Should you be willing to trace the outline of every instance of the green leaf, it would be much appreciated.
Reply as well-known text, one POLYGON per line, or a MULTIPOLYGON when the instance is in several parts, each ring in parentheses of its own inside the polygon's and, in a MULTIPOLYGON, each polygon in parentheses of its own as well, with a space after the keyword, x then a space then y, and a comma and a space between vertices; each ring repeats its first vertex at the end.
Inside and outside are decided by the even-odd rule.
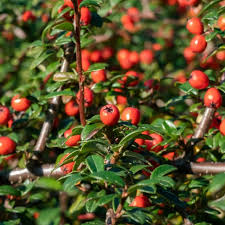
POLYGON ((74 174, 71 174, 68 178, 67 177, 63 184, 63 188, 64 190, 69 192, 70 191, 75 190, 75 185, 82 180, 83 177, 78 173, 74 174))
POLYGON ((69 80, 74 80, 76 79, 76 75, 72 72, 58 72, 54 74, 53 79, 54 81, 63 82, 69 80))
POLYGON ((105 223, 104 222, 99 220, 99 219, 96 220, 84 223, 81 224, 83 225, 105 225, 105 223))
POLYGON ((144 131, 147 129, 139 129, 137 130, 136 130, 132 132, 129 133, 129 134, 122 138, 119 144, 121 146, 125 146, 132 140, 144 131))
POLYGON ((0 188, 0 196, 5 195, 9 195, 18 196, 22 195, 20 193, 20 191, 19 191, 13 187, 8 185, 1 185, 0 188))
POLYGON ((102 197, 98 200, 97 205, 102 206, 109 203, 110 202, 116 197, 117 197, 117 194, 108 194, 110 195, 106 195, 102 197))
POLYGON ((38 181, 37 179, 35 186, 42 188, 56 190, 61 190, 62 188, 61 183, 53 178, 47 177, 41 177, 38 181))
POLYGON ((57 91, 53 93, 51 93, 47 95, 45 95, 45 97, 46 99, 51 98, 58 96, 64 96, 62 95, 71 96, 75 96, 75 92, 70 90, 71 89, 67 89, 62 91, 57 91))
POLYGON ((198 92, 193 88, 192 87, 189 82, 187 82, 179 86, 179 89, 184 92, 184 93, 189 94, 197 95, 198 92))
POLYGON ((104 161, 102 157, 98 155, 93 155, 89 156, 86 160, 86 162, 87 166, 92 173, 97 172, 104 171, 104 161))
POLYGON ((163 165, 161 165, 155 169, 154 170, 151 175, 151 180, 157 179, 164 176, 165 175, 174 171, 178 169, 177 168, 173 166, 165 164, 163 165))
POLYGON ((45 209, 40 211, 40 214, 37 220, 37 224, 40 225, 48 225, 52 224, 55 225, 60 223, 60 209, 58 208, 45 208, 45 209))
POLYGON ((84 140, 88 140, 90 139, 100 131, 105 125, 102 123, 96 123, 94 124, 89 124, 85 126, 81 133, 81 139, 84 140))
POLYGON ((208 1, 210 2, 206 5, 204 7, 199 14, 199 16, 203 14, 204 12, 208 10, 221 1, 222 0, 214 0, 212 1, 208 1))
POLYGON ((96 63, 91 65, 86 73, 88 73, 93 71, 102 70, 100 69, 104 69, 109 65, 107 63, 96 63))
POLYGON ((125 184, 121 177, 119 177, 116 173, 109 171, 100 171, 102 172, 97 172, 93 173, 90 175, 88 176, 94 178, 96 178, 94 179, 105 181, 111 184, 115 184, 122 187, 122 186, 126 185, 125 184))
POLYGON ((209 202, 209 206, 214 208, 219 209, 223 211, 225 211, 225 198, 223 195, 223 197, 214 201, 209 202))
POLYGON ((211 196, 215 196, 216 194, 217 193, 222 190, 225 190, 225 173, 220 173, 222 174, 218 174, 214 176, 208 188, 208 190, 207 195, 211 196))
POLYGON ((83 154, 87 154, 91 152, 94 152, 95 153, 99 151, 100 152, 106 153, 107 151, 108 145, 106 143, 96 140, 89 140, 88 142, 82 145, 81 152, 79 153, 83 154))
POLYGON ((132 166, 130 169, 130 171, 134 174, 143 169, 149 167, 148 165, 134 165, 136 166, 132 166))
POLYGON ((39 57, 34 60, 33 61, 30 67, 31 70, 38 66, 39 65, 45 60, 49 57, 54 54, 54 51, 50 50, 48 50, 46 51, 39 56, 39 57))
POLYGON ((20 225, 21 224, 20 219, 15 219, 17 220, 9 220, 1 222, 0 225, 20 225))
POLYGON ((54 26, 54 29, 56 29, 68 31, 73 31, 74 29, 73 24, 69 22, 65 22, 58 24, 54 26))
POLYGON ((135 191, 144 187, 148 187, 148 193, 152 193, 152 194, 156 193, 156 188, 153 182, 151 181, 153 180, 147 179, 145 180, 143 180, 134 185, 131 185, 128 189, 128 193, 130 193, 137 192, 135 191))
POLYGON ((79 8, 80 6, 80 8, 86 6, 86 7, 91 6, 95 6, 100 7, 98 3, 96 2, 98 1, 92 0, 83 0, 80 4, 79 8))

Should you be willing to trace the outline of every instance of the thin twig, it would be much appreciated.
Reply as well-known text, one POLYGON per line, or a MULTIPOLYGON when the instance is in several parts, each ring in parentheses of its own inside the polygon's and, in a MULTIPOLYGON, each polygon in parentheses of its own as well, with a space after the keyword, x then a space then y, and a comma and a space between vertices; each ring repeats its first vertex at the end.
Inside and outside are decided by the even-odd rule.
POLYGON ((80 33, 80 28, 81 30, 80 23, 80 12, 78 6, 78 1, 76 0, 72 0, 74 7, 75 18, 74 21, 73 26, 74 24, 74 36, 76 43, 76 56, 77 66, 77 70, 79 77, 79 87, 80 97, 78 103, 79 107, 80 119, 82 125, 85 126, 86 122, 85 118, 84 99, 84 87, 85 77, 82 70, 82 63, 81 52, 80 33))
MULTIPOLYGON (((53 126, 53 124, 56 114, 58 110, 58 107, 60 103, 60 96, 55 96, 51 101, 49 105, 49 108, 47 113, 45 122, 43 123, 41 131, 38 139, 34 148, 34 151, 37 152, 42 152, 45 148, 46 142, 50 132, 53 126)), ((61 67, 60 72, 65 72, 68 70, 69 64, 73 61, 74 57, 74 45, 73 43, 69 43, 69 44, 65 46, 64 58, 61 67)), ((61 86, 60 88, 56 91, 61 91, 61 86)))

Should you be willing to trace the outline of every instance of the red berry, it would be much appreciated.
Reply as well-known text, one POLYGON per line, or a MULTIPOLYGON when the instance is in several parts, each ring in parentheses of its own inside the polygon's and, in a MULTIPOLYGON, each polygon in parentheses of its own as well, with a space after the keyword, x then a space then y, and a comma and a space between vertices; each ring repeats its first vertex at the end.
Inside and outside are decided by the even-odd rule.
MULTIPOLYGON (((62 15, 67 21, 72 21, 73 20, 73 16, 71 14, 70 16, 70 11, 67 12, 62 15)), ((67 9, 67 5, 63 5, 59 8, 58 13, 60 14, 66 7, 67 9)))
POLYGON ((207 90, 204 97, 204 105, 207 107, 212 107, 219 108, 221 106, 222 102, 222 97, 219 91, 217 91, 219 90, 215 88, 211 88, 207 90))
MULTIPOLYGON (((79 141, 81 140, 81 136, 79 135, 74 135, 70 137, 65 143, 66 145, 70 147, 75 146, 77 146, 79 141)), ((72 134, 72 129, 74 128, 72 128, 68 129, 68 130, 64 132, 64 137, 67 138, 72 134)))
POLYGON ((151 204, 147 196, 146 196, 142 194, 138 195, 140 196, 136 196, 130 205, 132 207, 138 207, 145 208, 151 206, 151 204))
POLYGON ((117 104, 126 105, 127 103, 127 97, 126 96, 118 95, 116 98, 117 104))
POLYGON ((190 48, 191 48, 193 52, 200 53, 204 51, 207 45, 207 43, 204 36, 200 35, 195 35, 197 36, 194 36, 190 43, 190 48))
POLYGON ((113 55, 113 49, 110 47, 104 47, 101 52, 102 57, 105 61, 106 60, 110 59, 113 55))
MULTIPOLYGON (((72 162, 65 164, 62 166, 60 168, 64 174, 67 174, 72 172, 75 162, 72 162)), ((69 153, 68 153, 64 155, 61 159, 59 163, 62 164, 67 157, 68 157, 69 153)))
POLYGON ((133 52, 130 52, 129 56, 129 60, 130 60, 132 64, 137 64, 139 61, 139 54, 135 51, 131 51, 133 52))
POLYGON ((91 14, 90 10, 86 7, 82 7, 81 10, 81 14, 80 21, 81 25, 82 25, 86 26, 90 24, 91 20, 91 14))
POLYGON ((36 18, 32 11, 27 11, 23 13, 22 18, 23 21, 26 22, 29 20, 34 21, 36 20, 36 18))
POLYGON ((90 61, 84 58, 84 60, 82 57, 82 67, 83 71, 87 71, 89 68, 91 64, 90 61))
POLYGON ((158 144, 159 144, 163 141, 163 137, 160 135, 156 133, 153 133, 148 136, 152 137, 152 140, 145 140, 145 145, 146 143, 147 150, 152 151, 158 152, 163 149, 163 148, 164 147, 159 145, 158 144), (159 146, 155 146, 157 145, 158 145, 159 146))
POLYGON ((136 86, 138 84, 139 74, 137 72, 133 71, 128 71, 122 79, 123 80, 118 81, 122 84, 125 85, 127 84, 129 86, 136 86), (131 77, 135 79, 135 80, 128 83, 127 82, 128 77, 131 77))
POLYGON ((225 51, 224 50, 222 51, 217 52, 216 57, 219 61, 223 62, 225 59, 225 51))
POLYGON ((187 29, 190 33, 199 35, 203 33, 203 29, 204 29, 203 25, 200 19, 196 17, 189 19, 186 26, 187 29))
POLYGON ((225 118, 223 121, 222 119, 221 125, 220 123, 219 129, 221 133, 221 134, 225 135, 225 118))
POLYGON ((130 53, 127 49, 122 49, 118 51, 117 55, 117 59, 120 64, 120 66, 124 69, 130 69, 132 66, 132 62, 131 62, 129 57, 130 53))
POLYGON ((101 51, 100 50, 96 50, 92 52, 90 56, 90 59, 91 61, 97 63, 95 62, 100 62, 102 58, 101 57, 101 51))
POLYGON ((146 50, 148 49, 141 51, 140 56, 140 62, 144 64, 148 64, 152 63, 153 59, 154 59, 154 55, 152 51, 150 50, 146 50))
MULTIPOLYGON (((88 107, 92 105, 94 97, 93 94, 92 90, 87 87, 84 87, 84 100, 85 104, 84 102, 85 107, 88 107)), ((78 105, 79 104, 80 98, 80 91, 79 91, 76 96, 77 100, 78 105)))
POLYGON ((175 153, 173 152, 168 152, 170 153, 163 154, 163 156, 165 159, 172 160, 174 159, 175 153))
POLYGON ((140 18, 140 16, 138 15, 140 15, 139 11, 136 7, 132 7, 128 9, 127 14, 131 17, 134 22, 138 22, 140 18))
POLYGON ((6 125, 8 122, 10 118, 10 112, 8 108, 4 106, 0 106, 0 125, 6 125))
POLYGON ((10 138, 6 136, 2 136, 1 138, 0 136, 0 155, 6 155, 10 154, 14 152, 16 147, 16 143, 10 138))
POLYGON ((190 85, 194 88, 199 90, 207 88, 209 84, 209 80, 207 75, 201 71, 199 70, 196 70, 192 71, 189 81, 190 85))
POLYGON ((91 55, 91 52, 89 50, 85 49, 84 48, 81 52, 82 57, 82 61, 84 59, 89 60, 91 55))
POLYGON ((224 31, 225 29, 225 16, 223 15, 221 15, 218 20, 218 22, 217 22, 219 27, 221 31, 224 31))
POLYGON ((139 109, 130 107, 126 107, 128 108, 125 108, 123 112, 122 111, 121 120, 126 121, 132 121, 130 122, 134 125, 137 125, 139 123, 140 119, 140 113, 139 109))
MULTIPOLYGON (((74 6, 71 0, 64 0, 64 5, 66 5, 71 8, 74 9, 74 6)), ((78 7, 82 1, 83 0, 78 0, 78 7)))
POLYGON ((20 98, 20 95, 17 95, 13 97, 11 101, 11 107, 16 111, 25 111, 29 108, 31 103, 30 102, 27 98, 24 97, 20 98))
POLYGON ((97 83, 106 81, 106 71, 103 69, 95 71, 93 71, 91 73, 91 77, 94 82, 97 83))
POLYGON ((112 126, 118 123, 120 116, 119 110, 118 109, 115 105, 109 104, 104 106, 103 106, 100 111, 100 118, 101 120, 105 125, 112 126))
POLYGON ((195 54, 190 47, 186 47, 188 48, 185 48, 183 53, 184 57, 187 61, 188 62, 192 61, 195 57, 196 56, 196 52, 195 54))
POLYGON ((134 32, 135 30, 135 25, 133 20, 131 16, 127 15, 123 15, 121 18, 121 23, 122 23, 124 28, 128 31, 130 32, 134 32))
POLYGON ((75 100, 73 100, 69 101, 69 102, 65 104, 65 113, 69 116, 75 116, 79 113, 79 109, 77 104, 76 104, 75 100))

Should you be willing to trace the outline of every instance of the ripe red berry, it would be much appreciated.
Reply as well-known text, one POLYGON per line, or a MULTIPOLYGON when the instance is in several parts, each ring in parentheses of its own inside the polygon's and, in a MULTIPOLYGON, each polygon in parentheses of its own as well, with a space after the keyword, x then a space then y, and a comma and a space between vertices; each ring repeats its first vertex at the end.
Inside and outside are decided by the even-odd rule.
POLYGON ((122 111, 121 120, 126 121, 132 121, 130 122, 134 125, 137 125, 139 123, 140 119, 140 113, 139 109, 130 107, 126 107, 128 108, 125 108, 123 112, 122 111))
POLYGON ((92 52, 90 56, 90 60, 95 63, 98 62, 100 62, 102 58, 101 57, 101 51, 100 50, 96 50, 92 52))
POLYGON ((196 70, 192 71, 189 81, 190 85, 194 88, 199 90, 207 88, 209 84, 209 80, 207 75, 201 71, 199 70, 196 70))
POLYGON ((28 98, 22 97, 21 99, 20 95, 17 95, 13 97, 11 101, 11 107, 16 111, 25 111, 29 108, 31 103, 30 104, 30 100, 26 99, 28 98))
MULTIPOLYGON (((92 90, 87 87, 84 87, 84 100, 85 104, 84 102, 85 107, 88 107, 92 105, 94 97, 93 94, 92 90)), ((80 98, 80 91, 79 91, 76 96, 77 100, 78 105, 79 104, 80 98)))
POLYGON ((218 22, 217 22, 219 27, 221 31, 224 31, 225 29, 225 16, 223 15, 221 15, 218 20, 218 22))
POLYGON ((81 14, 80 21, 81 25, 82 25, 86 26, 90 24, 91 20, 91 14, 90 10, 86 7, 82 7, 81 10, 81 14))
POLYGON ((135 30, 135 25, 133 20, 131 16, 127 15, 123 15, 121 18, 121 22, 123 26, 126 30, 130 32, 134 32, 135 30))
POLYGON ((140 14, 138 9, 136 7, 132 7, 128 9, 127 14, 131 17, 134 22, 138 22, 140 18, 140 14))
POLYGON ((163 137, 160 135, 156 133, 153 133, 148 136, 152 137, 152 140, 145 140, 145 145, 146 143, 147 150, 152 151, 158 152, 163 149, 163 148, 164 147, 159 145, 158 144, 159 144, 163 141, 163 137), (158 145, 159 146, 155 146, 157 145, 158 145))
POLYGON ((6 136, 2 136, 1 138, 0 136, 0 155, 6 155, 10 154, 14 152, 16 147, 16 143, 10 138, 6 136))
MULTIPOLYGON (((73 20, 73 16, 69 13, 71 12, 69 11, 67 12, 62 15, 66 20, 71 22, 73 20)), ((59 14, 65 9, 67 8, 67 4, 66 6, 65 4, 61 6, 58 11, 59 14)))
POLYGON ((126 85, 130 86, 136 86, 138 84, 139 74, 135 71, 128 71, 125 75, 119 82, 124 85, 128 84, 126 85), (128 83, 128 77, 132 77, 134 80, 135 78, 135 80, 128 83))
POLYGON ((79 109, 77 103, 74 101, 76 100, 73 100, 69 101, 69 102, 65 104, 65 113, 69 116, 75 116, 79 113, 79 109))
POLYGON ((91 73, 91 77, 94 82, 97 83, 106 81, 106 71, 103 69, 95 71, 93 71, 91 73))
POLYGON ((145 208, 151 206, 151 204, 147 196, 146 196, 142 194, 138 195, 140 196, 136 196, 130 205, 132 207, 140 207, 145 208))
POLYGON ((204 29, 203 25, 200 19, 196 17, 192 17, 194 18, 189 19, 186 26, 187 29, 190 33, 199 35, 203 33, 203 29, 204 29))
POLYGON ((120 66, 124 69, 130 69, 132 66, 132 62, 131 62, 129 57, 130 53, 127 49, 120 49, 117 54, 117 59, 120 64, 120 66))
POLYGON ((130 52, 129 56, 129 60, 130 60, 132 64, 137 64, 139 61, 139 54, 135 51, 131 51, 133 52, 130 52))
MULTIPOLYGON (((71 0, 64 0, 64 5, 66 5, 71 8, 72 8, 73 10, 74 6, 71 0)), ((78 0, 78 7, 82 1, 83 0, 78 0)))
POLYGON ((195 58, 196 54, 197 53, 194 53, 190 47, 186 47, 188 48, 185 48, 183 53, 184 57, 188 63, 189 62, 191 61, 195 58))
POLYGON ((116 98, 117 104, 126 105, 127 103, 127 97, 126 96, 118 95, 116 98))
POLYGON ((193 52, 200 53, 204 51, 207 45, 207 43, 204 36, 200 35, 195 35, 197 36, 194 36, 190 43, 190 47, 193 52))
POLYGON ((150 50, 146 50, 148 49, 141 51, 140 56, 140 62, 144 64, 148 64, 152 63, 153 59, 154 59, 154 55, 152 51, 150 50))
POLYGON ((220 123, 219 129, 221 133, 221 134, 225 135, 225 118, 223 121, 222 119, 221 125, 220 123))
POLYGON ((212 107, 219 108, 221 106, 222 102, 222 97, 219 91, 217 91, 219 90, 215 88, 211 88, 207 90, 204 97, 204 105, 207 107, 212 107))
POLYGON ((106 60, 110 59, 113 55, 113 49, 110 47, 104 47, 101 52, 102 57, 105 61, 106 60))
MULTIPOLYGON (((61 171, 65 174, 71 173, 73 169, 75 162, 69 162, 71 163, 64 164, 64 165, 60 167, 61 171)), ((68 157, 69 153, 68 153, 64 155, 61 159, 59 163, 62 164, 67 157, 68 157)))
POLYGON ((225 59, 225 51, 224 50, 222 51, 217 52, 216 57, 219 61, 223 62, 225 59))
POLYGON ((22 16, 22 20, 25 22, 30 21, 28 20, 35 21, 36 19, 36 18, 32 11, 28 11, 30 10, 26 11, 25 11, 22 16))
POLYGON ((0 106, 0 125, 6 125, 7 124, 9 119, 10 119, 10 112, 8 108, 4 106, 0 106))
POLYGON ((109 104, 104 106, 103 106, 100 111, 100 118, 101 120, 105 125, 112 126, 118 123, 120 116, 119 110, 118 109, 115 105, 109 104))
POLYGON ((84 60, 82 57, 82 67, 83 71, 87 71, 89 68, 91 64, 89 60, 84 58, 84 60))
POLYGON ((70 147, 75 146, 77 146, 79 141, 81 140, 81 136, 79 135, 74 135, 69 138, 68 138, 72 133, 72 129, 74 128, 72 128, 68 129, 68 130, 64 132, 64 137, 69 139, 65 142, 66 145, 70 147))

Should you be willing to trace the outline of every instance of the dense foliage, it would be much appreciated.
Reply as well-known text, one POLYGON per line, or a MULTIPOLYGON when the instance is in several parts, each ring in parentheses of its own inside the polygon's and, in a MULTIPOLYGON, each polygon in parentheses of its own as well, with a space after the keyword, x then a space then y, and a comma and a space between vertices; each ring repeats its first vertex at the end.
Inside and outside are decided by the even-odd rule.
POLYGON ((81 26, 79 42, 75 20, 76 7, 71 0, 0 0, 0 7, 0 202, 0 225, 29 224, 45 225, 72 224, 100 225, 105 224, 196 224, 200 225, 215 224, 224 224, 225 200, 224 201, 225 173, 225 164, 220 164, 220 169, 213 176, 206 166, 198 172, 191 165, 207 165, 202 162, 225 162, 225 114, 223 105, 225 94, 225 43, 225 2, 220 0, 152 0, 129 1, 115 0, 78 0, 81 26), (51 132, 41 140, 48 140, 42 147, 35 145, 38 139, 44 122, 50 123, 51 132), (83 93, 79 58, 79 43, 82 49, 81 54, 82 67, 85 78, 83 93), (80 119, 83 94, 86 120, 80 119), (21 173, 15 174, 10 178, 9 171, 17 171, 21 173), (55 98, 60 103, 54 104, 55 98), (43 168, 41 173, 37 168, 43 168))

